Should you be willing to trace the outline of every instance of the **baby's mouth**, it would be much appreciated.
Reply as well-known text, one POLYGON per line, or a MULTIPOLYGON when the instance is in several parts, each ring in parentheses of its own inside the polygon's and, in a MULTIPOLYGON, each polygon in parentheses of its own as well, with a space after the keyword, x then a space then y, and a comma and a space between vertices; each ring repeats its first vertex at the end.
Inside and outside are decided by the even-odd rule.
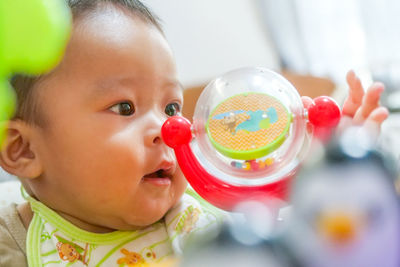
POLYGON ((174 169, 172 168, 169 168, 165 169, 159 169, 154 172, 144 175, 142 180, 143 182, 151 184, 155 186, 167 186, 171 185, 173 179, 173 175, 174 169))
POLYGON ((156 168, 153 172, 144 175, 142 179, 143 182, 157 186, 167 186, 172 184, 173 179, 176 168, 176 163, 170 160, 163 160, 156 168))
POLYGON ((160 169, 152 173, 147 174, 142 178, 149 178, 147 179, 157 178, 155 179, 159 178, 172 179, 172 172, 170 170, 160 169))

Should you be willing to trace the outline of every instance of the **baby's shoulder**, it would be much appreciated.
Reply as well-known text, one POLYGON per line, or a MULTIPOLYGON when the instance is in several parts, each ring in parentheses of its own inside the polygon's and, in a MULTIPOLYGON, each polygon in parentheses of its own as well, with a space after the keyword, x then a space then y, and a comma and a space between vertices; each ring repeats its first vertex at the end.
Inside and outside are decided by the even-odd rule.
POLYGON ((18 212, 16 208, 16 204, 12 204, 9 206, 7 206, 0 209, 0 266, 14 266, 27 266, 25 254, 26 231, 19 217, 18 212))
POLYGON ((18 214, 17 207, 15 203, 13 203, 8 206, 2 207, 0 209, 0 240, 2 240, 1 236, 2 237, 8 233, 11 235, 11 230, 15 222, 13 221, 17 221, 20 220, 18 214))

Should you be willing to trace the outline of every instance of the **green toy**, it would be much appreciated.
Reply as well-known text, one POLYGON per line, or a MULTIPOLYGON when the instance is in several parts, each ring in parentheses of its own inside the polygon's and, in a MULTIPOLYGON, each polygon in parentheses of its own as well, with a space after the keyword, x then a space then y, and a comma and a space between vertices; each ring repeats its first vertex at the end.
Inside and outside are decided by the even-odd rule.
POLYGON ((6 78, 2 79, 0 79, 0 146, 4 137, 4 131, 6 126, 6 122, 12 115, 14 111, 15 101, 15 97, 13 92, 10 88, 8 84, 8 82, 6 78))
POLYGON ((67 5, 64 0, 1 0, 0 3, 0 143, 2 142, 4 135, 5 122, 13 115, 15 104, 15 95, 8 82, 8 79, 12 73, 23 73, 34 75, 45 73, 55 66, 60 60, 63 54, 68 38, 71 26, 71 16, 67 5))

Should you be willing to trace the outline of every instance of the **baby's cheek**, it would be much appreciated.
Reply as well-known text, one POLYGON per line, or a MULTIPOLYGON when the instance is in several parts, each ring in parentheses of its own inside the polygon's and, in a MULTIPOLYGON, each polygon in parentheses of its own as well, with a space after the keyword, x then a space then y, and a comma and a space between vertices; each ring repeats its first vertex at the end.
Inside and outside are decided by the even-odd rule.
POLYGON ((176 176, 175 174, 176 186, 174 194, 175 192, 174 204, 176 204, 182 196, 186 189, 188 184, 186 179, 180 169, 177 172, 176 176))

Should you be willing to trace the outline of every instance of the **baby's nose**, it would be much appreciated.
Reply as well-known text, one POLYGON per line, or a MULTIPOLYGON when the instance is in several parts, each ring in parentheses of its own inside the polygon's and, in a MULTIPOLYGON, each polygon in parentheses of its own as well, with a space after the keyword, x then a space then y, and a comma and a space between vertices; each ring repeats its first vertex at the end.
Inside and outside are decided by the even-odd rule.
POLYGON ((152 129, 148 129, 144 137, 145 145, 148 146, 152 146, 161 144, 163 142, 161 138, 161 126, 159 127, 153 127, 152 129))
POLYGON ((162 140, 160 136, 155 136, 152 141, 154 145, 155 144, 158 144, 162 142, 162 140))
POLYGON ((146 127, 144 137, 144 141, 146 146, 151 146, 158 145, 163 143, 163 141, 161 137, 161 128, 166 118, 161 118, 160 116, 152 115, 147 118, 146 127))

